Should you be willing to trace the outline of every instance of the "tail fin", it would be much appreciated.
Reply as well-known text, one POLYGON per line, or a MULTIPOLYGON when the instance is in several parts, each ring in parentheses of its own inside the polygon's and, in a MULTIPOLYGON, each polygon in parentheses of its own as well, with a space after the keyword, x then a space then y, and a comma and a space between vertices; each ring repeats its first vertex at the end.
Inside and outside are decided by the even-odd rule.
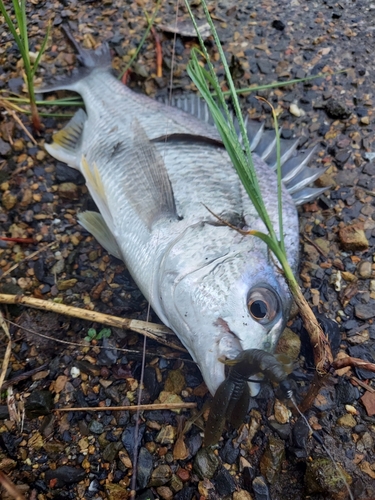
POLYGON ((89 75, 93 69, 99 68, 105 71, 111 69, 111 57, 109 47, 107 43, 103 43, 101 46, 94 50, 85 49, 79 45, 67 27, 63 26, 63 30, 70 42, 78 53, 77 58, 82 66, 73 72, 71 76, 56 80, 50 84, 45 85, 36 89, 36 92, 42 93, 65 89, 68 90, 78 91, 76 84, 78 82, 89 75))

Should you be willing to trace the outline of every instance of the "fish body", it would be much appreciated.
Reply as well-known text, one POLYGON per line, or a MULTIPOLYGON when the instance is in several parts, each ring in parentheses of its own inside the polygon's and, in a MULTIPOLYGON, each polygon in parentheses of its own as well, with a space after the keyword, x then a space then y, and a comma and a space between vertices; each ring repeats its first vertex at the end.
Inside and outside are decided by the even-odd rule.
MULTIPOLYGON (((201 120, 175 107, 168 106, 132 91, 117 80, 111 73, 108 47, 104 46, 95 52, 80 50, 80 57, 85 66, 76 76, 41 90, 68 89, 79 93, 84 100, 86 112, 80 109, 66 127, 55 134, 53 143, 46 146, 47 151, 56 158, 81 171, 101 214, 85 212, 80 215, 81 222, 110 253, 123 260, 138 286, 161 320, 175 332, 199 366, 208 388, 213 395, 225 376, 221 358, 235 358, 241 350, 256 349, 272 351, 288 317, 292 299, 282 274, 276 268, 265 243, 253 236, 245 236, 218 221, 206 208, 237 227, 266 230, 243 187, 221 142, 219 134, 208 118, 201 120)), ((284 238, 290 265, 295 271, 298 263, 298 220, 295 202, 285 187, 283 197, 284 238)), ((264 200, 273 225, 278 228, 277 177, 261 157, 254 153, 253 158, 264 200)), ((304 164, 306 157, 298 162, 294 159, 284 162, 285 175, 299 163, 304 164)), ((301 192, 291 180, 291 191, 301 192)))

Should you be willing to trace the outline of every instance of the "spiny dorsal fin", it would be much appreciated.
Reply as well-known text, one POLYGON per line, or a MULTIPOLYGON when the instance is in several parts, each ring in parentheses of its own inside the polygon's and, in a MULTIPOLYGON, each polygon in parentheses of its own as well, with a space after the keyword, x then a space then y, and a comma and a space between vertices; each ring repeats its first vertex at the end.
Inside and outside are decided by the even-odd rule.
POLYGON ((83 128, 87 119, 86 113, 81 109, 79 109, 65 127, 53 135, 53 143, 45 145, 45 149, 54 157, 59 160, 66 163, 71 167, 79 169, 79 161, 80 153, 79 155, 80 144, 83 128))

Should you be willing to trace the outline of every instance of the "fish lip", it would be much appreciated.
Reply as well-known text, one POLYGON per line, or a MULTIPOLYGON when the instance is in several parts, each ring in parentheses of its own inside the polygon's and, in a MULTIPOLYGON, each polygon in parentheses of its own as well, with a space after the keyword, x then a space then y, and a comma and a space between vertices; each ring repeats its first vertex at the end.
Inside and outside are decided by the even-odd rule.
POLYGON ((220 336, 217 341, 218 349, 220 355, 218 359, 221 360, 226 358, 229 359, 235 359, 238 355, 238 354, 244 350, 241 344, 240 338, 230 328, 227 322, 222 318, 217 318, 216 325, 220 327, 224 330, 220 336), (231 345, 231 342, 227 339, 234 339, 235 343, 231 345), (225 345, 225 340, 227 342, 225 345))

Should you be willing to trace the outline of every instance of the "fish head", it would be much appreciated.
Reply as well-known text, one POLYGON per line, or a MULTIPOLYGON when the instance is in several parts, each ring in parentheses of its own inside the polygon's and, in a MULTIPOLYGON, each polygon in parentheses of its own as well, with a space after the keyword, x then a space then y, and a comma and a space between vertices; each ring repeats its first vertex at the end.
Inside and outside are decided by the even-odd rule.
POLYGON ((225 377, 225 366, 222 360, 236 358, 241 351, 249 349, 261 349, 272 353, 288 318, 292 301, 286 282, 269 257, 268 249, 262 248, 260 252, 244 250, 237 250, 182 276, 174 288, 173 302, 178 311, 179 322, 172 326, 199 366, 208 389, 213 395, 225 377))

